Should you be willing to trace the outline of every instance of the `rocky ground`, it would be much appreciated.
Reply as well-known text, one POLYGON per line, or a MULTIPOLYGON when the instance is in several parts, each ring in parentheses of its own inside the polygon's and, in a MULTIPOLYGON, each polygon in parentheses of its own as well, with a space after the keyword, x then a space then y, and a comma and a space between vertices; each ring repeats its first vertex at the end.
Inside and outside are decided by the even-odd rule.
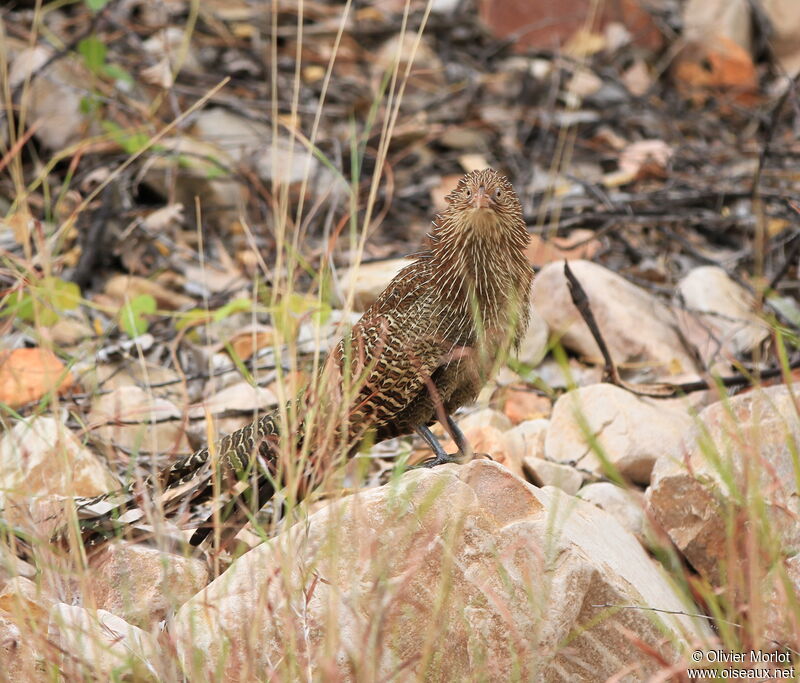
POLYGON ((549 18, 535 2, 433 2, 431 8, 394 2, 302 4, 234 3, 142 3, 129 0, 40 9, 23 1, 0 14, 9 96, 0 179, 0 422, 0 678, 88 680, 688 680, 691 667, 725 667, 713 653, 748 653, 739 663, 764 679, 790 673, 800 643, 798 346, 798 127, 796 9, 784 2, 628 2, 603 8, 592 22, 575 25, 566 16, 586 17, 588 4, 573 0, 549 18), (235 553, 188 552, 185 531, 148 508, 153 537, 137 543, 115 538, 98 551, 54 548, 49 535, 72 518, 71 497, 100 494, 156 469, 294 396, 335 341, 417 249, 446 192, 463 172, 491 164, 507 173, 519 192, 532 235, 531 325, 520 349, 457 420, 480 457, 465 465, 406 471, 405 466, 430 455, 421 441, 405 437, 376 445, 343 468, 323 494, 277 523, 266 514, 243 530, 235 553), (565 276, 565 259, 589 300, 576 308, 565 276), (615 371, 584 318, 592 313, 615 371))

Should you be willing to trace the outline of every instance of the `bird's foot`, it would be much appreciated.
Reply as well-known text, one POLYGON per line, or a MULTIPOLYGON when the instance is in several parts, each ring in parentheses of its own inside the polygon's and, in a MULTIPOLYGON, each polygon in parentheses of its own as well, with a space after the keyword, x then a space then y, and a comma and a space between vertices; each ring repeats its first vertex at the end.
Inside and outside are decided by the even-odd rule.
POLYGON ((432 457, 428 458, 409 468, 410 469, 418 469, 425 468, 429 469, 439 465, 452 463, 457 464, 463 464, 468 458, 459 452, 448 454, 443 452, 432 457))
POLYGON ((418 463, 408 469, 417 469, 424 468, 429 469, 444 464, 463 464, 477 458, 486 458, 493 461, 493 459, 489 454, 483 453, 476 453, 464 454, 460 452, 449 454, 443 452, 418 463))

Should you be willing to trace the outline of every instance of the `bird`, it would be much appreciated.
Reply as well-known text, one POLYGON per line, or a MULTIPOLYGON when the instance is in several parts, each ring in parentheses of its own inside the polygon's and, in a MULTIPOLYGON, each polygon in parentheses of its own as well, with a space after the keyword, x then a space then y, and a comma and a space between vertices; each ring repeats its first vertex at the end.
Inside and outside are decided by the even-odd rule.
POLYGON ((446 198, 446 208, 434 218, 425 247, 393 279, 331 351, 313 383, 281 411, 269 413, 212 445, 180 459, 154 476, 103 496, 76 500, 77 529, 86 548, 142 521, 142 501, 149 498, 166 514, 212 501, 216 512, 196 528, 189 543, 201 545, 216 524, 223 525, 229 539, 277 492, 291 483, 298 500, 320 483, 324 473, 365 444, 416 433, 430 446, 434 455, 420 465, 426 468, 470 458, 473 451, 452 416, 457 409, 474 401, 498 364, 513 347, 518 348, 529 322, 529 300, 533 271, 526 254, 530 239, 519 199, 509 179, 492 168, 466 173, 446 198), (453 440, 458 451, 448 455, 429 428, 438 420, 453 440), (290 435, 285 433, 288 413, 296 426, 290 435))

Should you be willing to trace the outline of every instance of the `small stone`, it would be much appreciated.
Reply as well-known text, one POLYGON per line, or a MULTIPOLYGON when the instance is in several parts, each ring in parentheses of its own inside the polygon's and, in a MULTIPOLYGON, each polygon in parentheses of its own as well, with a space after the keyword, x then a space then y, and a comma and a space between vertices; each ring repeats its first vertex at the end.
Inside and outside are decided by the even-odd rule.
POLYGON ((677 285, 689 315, 693 314, 699 323, 691 326, 683 324, 684 333, 699 351, 707 364, 711 365, 718 360, 730 360, 730 357, 749 352, 769 336, 769 327, 754 313, 755 301, 749 292, 731 279, 723 269, 715 266, 704 266, 693 269, 677 285))
POLYGON ((101 439, 130 453, 137 453, 141 451, 154 453, 177 452, 189 452, 190 448, 183 429, 181 411, 169 400, 157 397, 135 385, 129 385, 117 388, 106 394, 99 396, 93 401, 89 416, 89 421, 95 425, 94 433, 101 439))
POLYGON ((552 402, 550 398, 536 393, 531 390, 508 387, 503 391, 504 405, 504 412, 513 424, 517 425, 525 421, 549 417, 552 410, 552 402))
POLYGON ((353 308, 357 311, 364 311, 373 303, 390 282, 404 267, 408 266, 413 262, 407 259, 402 258, 361 264, 357 267, 348 268, 342 275, 339 287, 341 305, 347 301, 352 290, 353 296, 353 308))
POLYGON ((0 589, 0 612, 4 611, 10 614, 23 614, 30 618, 37 620, 45 620, 55 602, 54 597, 45 593, 42 586, 24 577, 17 576, 6 581, 0 589))
POLYGON ((512 426, 510 419, 500 411, 490 408, 483 408, 467 415, 458 421, 459 426, 464 430, 474 427, 492 427, 502 432, 509 430, 512 426))

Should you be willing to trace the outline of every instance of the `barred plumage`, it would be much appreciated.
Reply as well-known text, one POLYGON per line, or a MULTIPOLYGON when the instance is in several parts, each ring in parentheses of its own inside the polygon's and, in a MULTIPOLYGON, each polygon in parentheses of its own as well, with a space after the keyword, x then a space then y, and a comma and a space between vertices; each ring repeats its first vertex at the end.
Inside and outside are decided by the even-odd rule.
MULTIPOLYGON (((287 468, 280 455, 283 450, 306 453, 294 488, 299 496, 319 482, 320 475, 342 454, 352 454, 371 433, 377 441, 418 431, 438 454, 431 464, 449 460, 427 428, 439 419, 463 451, 469 447, 449 416, 461 405, 474 401, 498 360, 521 339, 528 322, 528 300, 532 274, 525 252, 529 237, 518 198, 508 180, 490 168, 465 175, 447 198, 448 208, 433 222, 429 247, 397 275, 330 354, 315 385, 294 403, 299 431, 281 447, 278 411, 222 439, 214 450, 221 472, 226 506, 219 516, 226 525, 226 536, 235 532, 248 520, 242 498, 255 493, 261 506, 287 481, 287 468)), ((186 505, 208 501, 213 495, 212 464, 208 447, 173 464, 155 479, 105 496, 78 502, 78 519, 84 543, 92 543, 143 516, 136 508, 138 490, 156 498, 165 514, 186 505)), ((200 543, 208 532, 208 525, 196 532, 191 542, 200 543)))

